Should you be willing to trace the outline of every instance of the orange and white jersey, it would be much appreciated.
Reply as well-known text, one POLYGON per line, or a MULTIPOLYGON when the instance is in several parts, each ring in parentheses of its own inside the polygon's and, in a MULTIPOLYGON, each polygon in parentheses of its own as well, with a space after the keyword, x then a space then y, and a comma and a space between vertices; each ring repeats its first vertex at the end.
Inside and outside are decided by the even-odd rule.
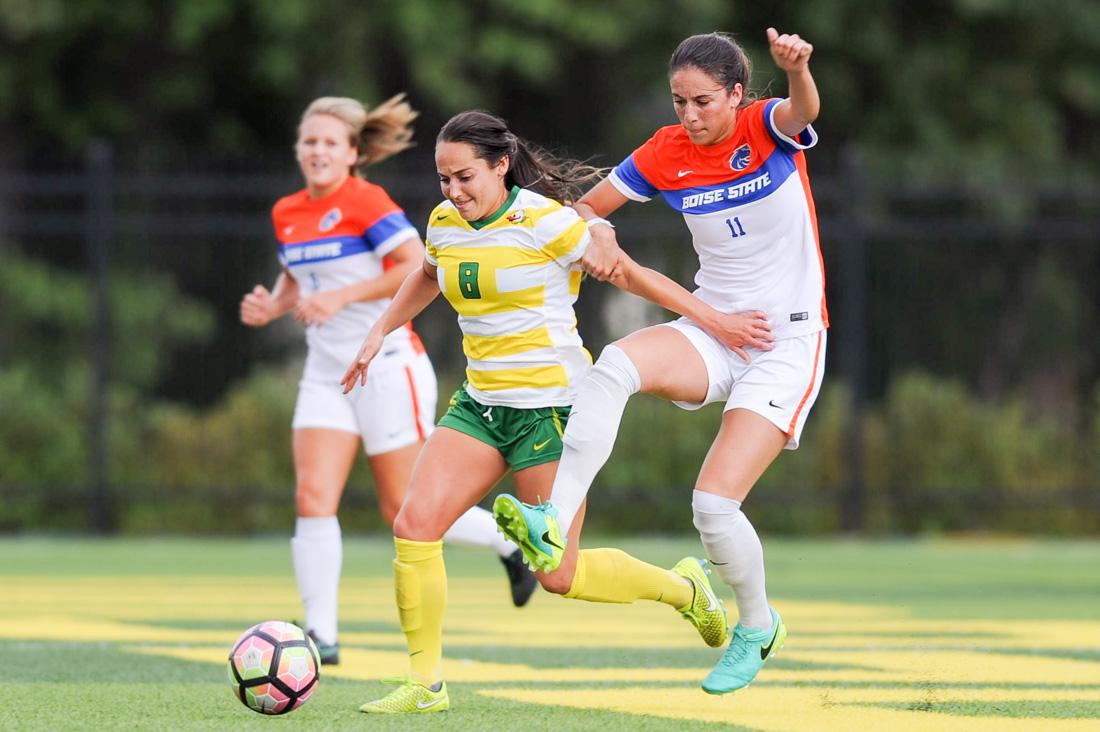
MULTIPOLYGON (((402 210, 379 186, 352 175, 334 193, 314 200, 305 189, 281 199, 274 206, 272 215, 275 232, 280 244, 279 259, 298 283, 302 298, 379 277, 387 266, 386 255, 408 239, 419 239, 419 235, 402 210)), ((311 367, 332 375, 336 382, 356 354, 370 328, 390 303, 389 297, 376 300, 351 303, 324 324, 307 327, 308 371, 311 367)), ((391 361, 403 363, 424 350, 411 325, 397 330, 388 336, 372 370, 384 368, 391 361)))
POLYGON ((713 147, 693 144, 680 124, 662 128, 611 172, 609 180, 626 198, 645 202, 659 192, 670 206, 683 214, 700 261, 695 295, 722 312, 766 311, 777 339, 800 336, 828 328, 823 269, 815 211, 803 151, 817 143, 817 133, 809 126, 794 140, 776 129, 773 118, 775 108, 782 100, 774 98, 755 102, 739 111, 731 138, 713 147))

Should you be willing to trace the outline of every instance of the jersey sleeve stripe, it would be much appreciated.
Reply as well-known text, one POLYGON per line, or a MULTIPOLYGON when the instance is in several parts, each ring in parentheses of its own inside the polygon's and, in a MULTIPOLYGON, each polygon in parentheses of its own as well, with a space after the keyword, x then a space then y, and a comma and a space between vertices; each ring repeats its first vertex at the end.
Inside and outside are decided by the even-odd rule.
POLYGON ((817 144, 818 136, 811 124, 798 134, 797 138, 792 138, 779 131, 775 124, 774 117, 776 108, 784 100, 776 99, 768 102, 765 107, 764 114, 766 125, 770 135, 782 149, 791 153, 812 148, 817 144))
POLYGON ((580 258, 587 248, 590 238, 587 226, 583 219, 578 218, 562 233, 547 243, 542 250, 548 257, 564 265, 570 264, 580 258))
POLYGON ((383 217, 368 227, 364 232, 363 237, 371 251, 376 251, 381 255, 391 250, 399 243, 409 238, 420 236, 404 213, 400 211, 395 211, 383 217))
POLYGON ((629 199, 640 202, 645 202, 658 193, 658 189, 644 177, 635 164, 632 154, 612 170, 608 179, 617 190, 629 199))

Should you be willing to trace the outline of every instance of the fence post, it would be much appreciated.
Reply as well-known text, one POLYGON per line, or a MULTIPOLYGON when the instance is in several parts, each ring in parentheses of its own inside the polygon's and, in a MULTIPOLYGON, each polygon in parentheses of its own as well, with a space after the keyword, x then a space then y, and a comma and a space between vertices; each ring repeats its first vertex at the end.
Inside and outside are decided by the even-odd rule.
POLYGON ((113 203, 114 181, 114 152, 109 142, 97 138, 87 149, 85 159, 85 252, 92 284, 94 309, 90 331, 91 341, 89 412, 87 421, 89 528, 98 533, 108 533, 114 528, 109 471, 109 383, 111 327, 109 288, 110 264, 110 249, 114 234, 113 203))
POLYGON ((848 382, 850 393, 848 409, 849 417, 844 436, 847 474, 841 497, 840 515, 841 529, 846 532, 858 532, 864 528, 866 496, 864 461, 863 416, 865 402, 868 314, 867 214, 870 203, 864 162, 858 148, 850 147, 844 152, 842 166, 844 184, 847 194, 847 205, 845 235, 841 245, 839 261, 840 302, 844 316, 842 348, 838 354, 840 369, 848 382))

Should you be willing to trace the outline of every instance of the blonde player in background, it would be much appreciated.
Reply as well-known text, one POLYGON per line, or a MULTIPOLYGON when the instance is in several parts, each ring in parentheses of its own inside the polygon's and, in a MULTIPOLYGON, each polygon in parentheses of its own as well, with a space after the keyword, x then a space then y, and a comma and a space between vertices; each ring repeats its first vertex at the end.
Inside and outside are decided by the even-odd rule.
MULTIPOLYGON (((338 381, 369 330, 408 273, 421 267, 423 245, 415 228, 382 188, 361 178, 358 171, 410 147, 415 113, 399 95, 369 111, 353 98, 322 97, 309 104, 300 121, 295 149, 305 188, 276 202, 272 216, 283 268, 270 292, 259 284, 240 303, 240 318, 248 326, 261 327, 290 312, 305 325, 308 353, 293 420, 297 520, 292 546, 293 563, 305 612, 305 627, 318 644, 322 663, 338 664, 337 623, 338 587, 342 561, 342 537, 336 511, 360 445, 365 450, 374 479, 381 515, 390 524, 401 504, 417 454, 433 428, 438 388, 432 365, 410 323, 403 322, 385 340, 366 387, 350 398, 342 396, 338 381)), ((450 542, 491 547, 506 565, 516 606, 524 605, 537 585, 513 544, 499 536, 488 512, 473 507, 457 519, 445 537, 450 542)))
MULTIPOLYGON (((600 171, 550 157, 514 135, 502 120, 482 112, 466 112, 453 117, 437 136, 436 164, 445 198, 428 219, 426 261, 409 275, 387 310, 378 319, 343 380, 347 390, 369 378, 387 336, 443 293, 458 315, 468 367, 466 384, 457 392, 418 459, 406 498, 395 520, 395 588, 400 620, 408 641, 411 678, 388 695, 360 707, 367 713, 420 713, 447 710, 450 701, 442 676, 442 623, 447 583, 440 539, 453 520, 482 498, 511 469, 519 493, 531 501, 551 488, 575 391, 592 364, 577 332, 573 308, 583 275, 577 264, 619 262, 616 285, 677 311, 703 316, 716 313, 677 284, 620 256, 616 245, 592 248, 587 226, 574 210, 559 203, 573 200, 578 186, 593 180, 600 171)), ((644 598, 668 604, 691 622, 710 646, 722 645, 728 633, 725 607, 713 596, 702 561, 688 556, 670 570, 649 565, 615 548, 578 551, 583 506, 571 528, 569 548, 558 571, 538 575, 545 588, 568 597, 598 602, 627 603, 644 598)))
POLYGON ((612 228, 595 224, 630 200, 645 201, 658 194, 684 216, 700 259, 696 295, 722 313, 745 311, 746 336, 741 343, 723 343, 706 321, 691 317, 640 330, 605 348, 579 393, 568 428, 560 467, 548 503, 534 507, 510 496, 498 496, 493 512, 534 566, 553 569, 561 550, 541 538, 569 533, 595 475, 609 457, 627 399, 638 391, 655 394, 690 410, 719 400, 726 403, 721 426, 698 475, 692 502, 694 520, 711 563, 734 592, 740 616, 728 649, 701 685, 710 694, 728 693, 747 686, 786 638, 786 625, 767 601, 762 545, 740 506, 760 476, 783 449, 795 449, 823 378, 828 318, 815 212, 803 151, 818 141, 811 123, 819 114, 819 96, 807 64, 813 47, 802 38, 767 29, 772 58, 788 79, 789 98, 756 100, 749 95, 750 59, 731 37, 717 33, 693 36, 680 43, 669 63, 670 88, 679 124, 661 128, 577 203, 577 210, 589 219, 594 238, 614 240, 612 228), (770 336, 758 329, 762 318, 771 323, 770 336))

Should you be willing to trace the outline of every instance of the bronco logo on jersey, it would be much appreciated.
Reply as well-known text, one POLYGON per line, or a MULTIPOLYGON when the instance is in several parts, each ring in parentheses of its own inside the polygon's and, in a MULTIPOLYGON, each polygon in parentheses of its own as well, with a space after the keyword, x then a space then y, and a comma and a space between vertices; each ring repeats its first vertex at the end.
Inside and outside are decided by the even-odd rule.
POLYGON ((736 171, 743 171, 748 167, 751 161, 751 147, 746 143, 737 148, 732 155, 729 162, 730 168, 736 171))
POLYGON ((337 207, 325 212, 318 225, 318 230, 321 232, 326 232, 331 230, 342 220, 342 211, 337 207))

